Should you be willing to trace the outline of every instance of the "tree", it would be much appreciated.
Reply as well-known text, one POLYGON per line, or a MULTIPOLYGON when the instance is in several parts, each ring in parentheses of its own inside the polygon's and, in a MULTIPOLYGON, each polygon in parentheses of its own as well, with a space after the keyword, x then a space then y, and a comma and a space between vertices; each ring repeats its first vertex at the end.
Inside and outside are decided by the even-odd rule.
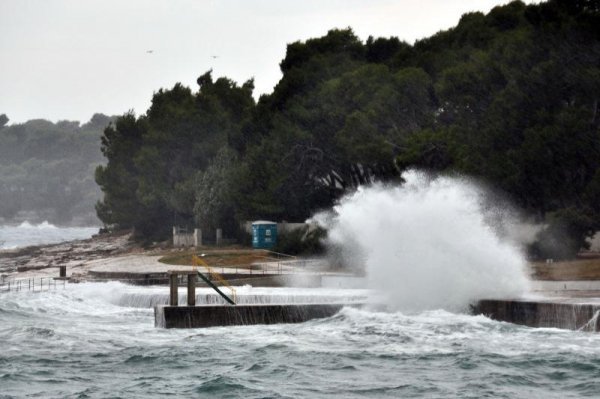
MULTIPOLYGON (((2 127, 0 133, 0 214, 9 221, 20 213, 26 212, 33 223, 47 220, 53 223, 64 224, 98 224, 94 210, 94 204, 100 196, 100 191, 92 179, 94 169, 104 161, 100 149, 100 138, 102 130, 112 118, 105 116, 106 125, 82 125, 75 121, 62 121, 55 123, 44 120, 34 120, 2 127)), ((6 115, 0 115, 0 120, 7 121, 6 115)))
MULTIPOLYGON (((552 226, 539 239, 549 240, 563 231, 573 240, 564 254, 572 254, 587 234, 600 227, 598 170, 600 166, 600 30, 600 13, 594 1, 551 0, 545 3, 527 5, 517 0, 486 13, 465 13, 457 26, 410 45, 395 38, 371 38, 363 44, 350 29, 332 30, 322 37, 291 43, 280 65, 282 76, 272 93, 262 96, 256 105, 252 99, 253 81, 239 85, 226 78, 213 79, 210 70, 198 78, 198 93, 180 85, 156 93, 147 115, 134 120, 143 132, 126 160, 118 157, 99 172, 98 181, 106 186, 105 215, 115 215, 119 189, 114 186, 130 178, 132 191, 121 193, 127 210, 135 205, 144 211, 106 219, 121 223, 145 223, 148 231, 158 231, 170 221, 189 224, 195 221, 210 228, 246 218, 303 220, 322 208, 331 207, 345 192, 375 181, 396 181, 403 170, 414 167, 472 175, 504 192, 538 221, 552 226)), ((34 147, 41 148, 46 144, 41 139, 34 147)), ((538 255, 543 256, 543 246, 538 246, 538 255)))
POLYGON ((118 118, 115 123, 107 126, 101 139, 101 145, 102 154, 107 158, 108 162, 105 166, 99 166, 95 173, 95 179, 105 195, 103 199, 97 203, 96 208, 98 216, 105 225, 121 228, 129 228, 136 227, 136 222, 145 218, 146 214, 137 199, 138 182, 136 178, 137 168, 132 159, 140 149, 143 138, 148 128, 146 118, 137 119, 133 112, 129 112, 118 118))
POLYGON ((212 160, 210 165, 204 170, 199 172, 195 179, 195 196, 194 213, 196 225, 207 231, 213 231, 218 228, 224 229, 225 234, 232 235, 237 233, 235 193, 235 187, 234 185, 236 169, 237 157, 234 151, 227 147, 223 147, 212 160))
POLYGON ((254 105, 252 94, 253 85, 251 80, 240 87, 233 81, 222 77, 213 82, 210 70, 198 79, 200 90, 196 93, 178 83, 170 90, 161 89, 153 95, 152 104, 145 116, 137 118, 131 114, 124 115, 115 128, 107 129, 103 141, 103 150, 108 159, 108 166, 98 169, 96 177, 106 195, 104 201, 98 205, 98 215, 107 224, 122 227, 134 227, 140 237, 158 239, 167 237, 172 224, 192 225, 194 221, 195 189, 194 183, 196 175, 207 168, 218 151, 227 144, 229 138, 238 134, 242 121, 254 105))

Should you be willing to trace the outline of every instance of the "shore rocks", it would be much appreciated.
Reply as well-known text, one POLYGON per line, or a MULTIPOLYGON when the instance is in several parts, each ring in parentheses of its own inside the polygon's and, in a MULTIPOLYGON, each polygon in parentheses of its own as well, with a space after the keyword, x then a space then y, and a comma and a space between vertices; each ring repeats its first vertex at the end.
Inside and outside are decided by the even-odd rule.
POLYGON ((99 235, 87 240, 79 240, 42 246, 35 246, 11 250, 0 251, 0 273, 7 274, 43 269, 65 265, 70 268, 75 268, 89 261, 128 252, 134 245, 130 240, 130 233, 125 234, 115 234, 99 235))

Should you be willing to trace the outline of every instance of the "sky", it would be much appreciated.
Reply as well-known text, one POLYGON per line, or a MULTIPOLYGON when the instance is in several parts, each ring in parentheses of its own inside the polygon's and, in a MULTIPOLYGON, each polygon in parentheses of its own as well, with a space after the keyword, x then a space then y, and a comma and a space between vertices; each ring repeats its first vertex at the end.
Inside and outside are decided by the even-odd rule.
POLYGON ((462 14, 471 11, 487 12, 496 5, 508 3, 501 0, 321 0, 286 1, 282 0, 0 0, 0 114, 6 113, 12 123, 20 123, 30 119, 69 120, 87 121, 96 112, 115 115, 132 110, 138 115, 146 112, 154 92, 161 88, 169 88, 179 81, 197 91, 196 78, 209 69, 213 69, 213 78, 226 76, 241 84, 254 77, 256 96, 270 92, 281 77, 279 62, 284 58, 287 44, 325 35, 329 29, 351 27, 363 41, 370 35, 377 37, 395 36, 410 43, 456 25, 462 14))

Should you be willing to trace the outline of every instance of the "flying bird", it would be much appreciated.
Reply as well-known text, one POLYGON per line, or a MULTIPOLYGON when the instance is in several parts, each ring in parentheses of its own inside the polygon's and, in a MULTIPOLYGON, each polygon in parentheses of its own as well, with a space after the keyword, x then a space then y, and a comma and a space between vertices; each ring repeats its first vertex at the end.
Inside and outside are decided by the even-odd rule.
POLYGON ((212 55, 211 58, 215 59, 219 57, 220 56, 214 55, 212 55))
POLYGON ((147 50, 146 53, 151 54, 153 53, 153 50, 147 50))

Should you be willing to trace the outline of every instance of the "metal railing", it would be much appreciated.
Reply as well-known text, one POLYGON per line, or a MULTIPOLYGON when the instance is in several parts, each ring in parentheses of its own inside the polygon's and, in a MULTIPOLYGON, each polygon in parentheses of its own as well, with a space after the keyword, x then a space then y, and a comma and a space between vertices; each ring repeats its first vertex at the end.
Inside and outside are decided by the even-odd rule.
MULTIPOLYGON (((241 278, 245 275, 252 276, 262 275, 303 274, 327 275, 331 272, 319 270, 322 260, 318 259, 299 259, 291 255, 280 254, 285 260, 268 257, 264 257, 265 262, 256 264, 236 265, 210 266, 210 272, 231 278, 232 274, 237 274, 236 278, 241 278)), ((67 280, 48 276, 41 277, 17 278, 0 280, 0 293, 25 291, 34 292, 48 291, 66 287, 67 280)), ((125 283, 148 285, 159 285, 168 284, 169 280, 165 273, 164 277, 158 272, 157 275, 138 277, 128 277, 118 278, 86 276, 80 281, 99 282, 119 281, 125 283)), ((231 284, 225 284, 217 278, 211 276, 212 280, 226 286, 231 284)), ((180 284, 186 284, 185 276, 179 276, 180 284)), ((207 267, 199 265, 200 269, 207 267)))
POLYGON ((322 261, 319 259, 304 259, 280 260, 268 257, 263 257, 264 262, 258 262, 250 264, 223 265, 217 266, 210 266, 211 269, 221 274, 245 274, 252 275, 283 274, 302 274, 306 273, 319 274, 329 274, 326 272, 315 270, 309 270, 309 268, 321 265, 322 261))
MULTIPOLYGON (((223 286, 227 287, 231 292, 233 298, 233 302, 235 303, 237 295, 236 289, 232 286, 229 283, 222 275, 215 271, 200 257, 193 255, 192 258, 192 265, 194 266, 194 270, 198 266, 206 268, 211 280, 215 281, 223 286)), ((204 276, 199 273, 200 277, 204 278, 204 276)), ((207 283, 210 284, 210 281, 206 280, 207 283)), ((222 295, 216 288, 214 289, 222 295)))
POLYGON ((38 292, 54 290, 58 288, 65 288, 66 284, 66 279, 58 280, 53 277, 32 277, 28 278, 25 278, 0 281, 0 293, 16 292, 23 291, 38 292))

